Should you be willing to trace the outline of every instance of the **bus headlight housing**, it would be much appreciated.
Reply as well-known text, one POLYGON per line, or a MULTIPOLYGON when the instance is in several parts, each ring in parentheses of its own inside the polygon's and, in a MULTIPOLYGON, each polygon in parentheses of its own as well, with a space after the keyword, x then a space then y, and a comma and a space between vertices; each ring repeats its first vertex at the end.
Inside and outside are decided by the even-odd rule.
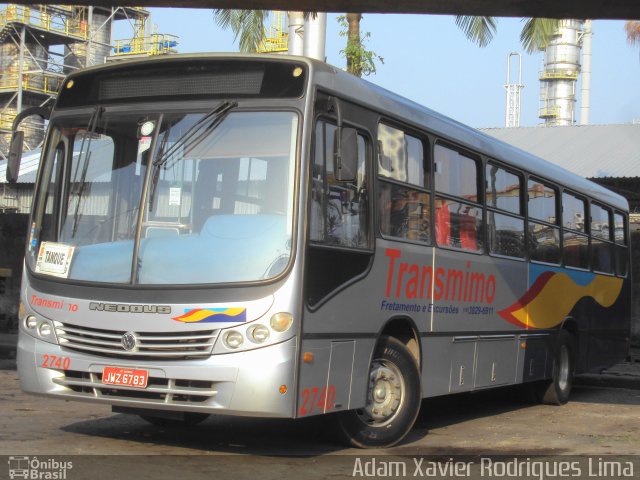
POLYGON ((270 320, 270 325, 273 330, 281 333, 286 331, 290 328, 293 323, 293 315, 289 313, 285 312, 281 312, 273 315, 270 320))
POLYGON ((281 343, 289 339, 292 331, 292 326, 294 322, 294 318, 292 314, 287 312, 280 312, 254 322, 247 323, 246 325, 237 325, 229 328, 229 330, 223 330, 217 343, 212 350, 212 355, 223 353, 238 352, 242 352, 275 344, 281 343))
POLYGON ((236 349, 241 346, 244 340, 242 334, 234 330, 225 333, 223 340, 225 346, 231 349, 236 349))
POLYGON ((53 322, 33 313, 31 313, 24 303, 20 302, 18 316, 19 314, 19 323, 22 330, 31 336, 49 343, 58 344, 53 322))
POLYGON ((54 327, 52 322, 32 314, 28 314, 22 322, 23 329, 30 335, 36 338, 50 343, 57 344, 57 340, 54 327))
POLYGON ((37 319, 36 317, 32 315, 28 315, 24 320, 24 324, 26 329, 34 332, 37 326, 37 319))
POLYGON ((38 325, 38 335, 42 338, 48 338, 52 337, 53 333, 53 328, 48 322, 44 321, 38 325))
POLYGON ((269 338, 270 334, 269 329, 264 325, 258 324, 249 328, 248 333, 249 338, 256 343, 263 343, 269 338))

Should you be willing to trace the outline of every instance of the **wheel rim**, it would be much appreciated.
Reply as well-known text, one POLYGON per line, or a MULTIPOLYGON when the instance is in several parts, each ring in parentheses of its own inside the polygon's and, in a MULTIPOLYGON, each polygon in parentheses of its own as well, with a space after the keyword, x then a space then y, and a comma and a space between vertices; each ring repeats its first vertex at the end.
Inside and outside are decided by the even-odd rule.
POLYGON ((570 379, 570 368, 569 353, 568 349, 566 345, 562 345, 560 349, 558 372, 558 387, 564 391, 568 387, 570 379))
POLYGON ((372 426, 385 426, 395 419, 402 407, 405 397, 405 386, 403 377, 397 366, 393 363, 386 360, 374 360, 370 373, 369 382, 367 404, 365 408, 358 411, 359 418, 364 422, 372 426))

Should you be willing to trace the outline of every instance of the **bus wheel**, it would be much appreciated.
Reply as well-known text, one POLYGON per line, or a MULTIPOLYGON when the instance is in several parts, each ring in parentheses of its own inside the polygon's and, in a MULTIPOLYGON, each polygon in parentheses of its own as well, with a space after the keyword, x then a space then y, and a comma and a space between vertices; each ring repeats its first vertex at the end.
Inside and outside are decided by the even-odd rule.
POLYGON ((541 403, 552 405, 562 405, 568 402, 572 386, 575 363, 575 349, 573 336, 568 332, 563 330, 559 335, 557 345, 554 354, 554 358, 552 375, 552 379, 542 382, 538 384, 536 393, 538 398, 541 403))
POLYGON ((413 357, 405 345, 393 337, 383 336, 375 350, 369 374, 369 381, 366 406, 360 409, 339 413, 336 417, 338 434, 347 444, 361 448, 388 447, 401 441, 411 429, 419 412, 421 396, 419 370, 413 357))
POLYGON ((182 418, 170 418, 158 416, 146 415, 140 415, 141 418, 150 423, 156 426, 164 428, 181 428, 194 426, 202 422, 208 418, 210 414, 191 412, 185 412, 182 418))

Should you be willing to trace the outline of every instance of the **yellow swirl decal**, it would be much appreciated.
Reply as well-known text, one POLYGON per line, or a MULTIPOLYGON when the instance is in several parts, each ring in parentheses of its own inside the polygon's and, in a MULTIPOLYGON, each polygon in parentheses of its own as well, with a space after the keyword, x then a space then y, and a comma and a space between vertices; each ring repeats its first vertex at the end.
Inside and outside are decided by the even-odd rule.
POLYGON ((225 322, 246 322, 246 308, 198 308, 196 309, 185 309, 184 314, 178 317, 174 317, 171 319, 178 321, 188 323, 202 323, 225 322))
POLYGON ((509 307, 499 312, 499 315, 509 322, 520 327, 541 329, 552 328, 560 324, 569 314, 579 300, 585 297, 592 297, 600 306, 607 307, 613 305, 619 296, 623 285, 623 279, 614 277, 590 274, 591 280, 585 284, 577 283, 568 273, 560 272, 546 271, 539 276, 523 297, 509 307))

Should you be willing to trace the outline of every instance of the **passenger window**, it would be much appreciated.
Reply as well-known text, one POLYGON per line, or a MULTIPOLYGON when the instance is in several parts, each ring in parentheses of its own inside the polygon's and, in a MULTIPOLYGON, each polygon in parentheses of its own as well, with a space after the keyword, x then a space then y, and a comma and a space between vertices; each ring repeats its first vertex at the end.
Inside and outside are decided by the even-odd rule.
POLYGON ((591 219, 590 223, 591 241, 591 261, 594 271, 605 273, 614 273, 614 245, 612 244, 611 227, 611 210, 592 202, 590 211, 591 219))
POLYGON ((494 254, 520 258, 525 257, 525 236, 524 219, 521 213, 522 207, 521 194, 522 190, 520 177, 490 162, 486 166, 485 196, 487 207, 487 227, 489 246, 489 251, 494 254))
POLYGON ((431 237, 430 218, 430 195, 425 192, 391 183, 379 182, 378 203, 381 234, 387 236, 428 243, 431 237))
POLYGON ((614 230, 615 252, 616 274, 619 276, 627 276, 628 272, 628 266, 630 261, 629 254, 629 250, 626 245, 628 244, 626 218, 622 213, 615 212, 613 217, 614 219, 614 230))
POLYGON ((569 193, 563 193, 562 200, 563 198, 563 210, 562 215, 564 227, 573 230, 581 232, 585 232, 585 201, 569 193))
POLYGON ((625 219, 624 215, 616 212, 614 215, 614 235, 615 243, 621 245, 626 245, 626 236, 625 219))
POLYGON ((603 207, 593 203, 591 206, 591 221, 590 228, 592 236, 607 240, 611 240, 611 228, 610 211, 603 207))
POLYGON ((381 123, 378 127, 378 160, 379 174, 384 177, 424 188, 428 188, 428 177, 422 141, 415 137, 408 135, 403 131, 381 123))
POLYGON ((316 126, 315 156, 312 177, 310 237, 312 241, 337 246, 352 248, 368 248, 370 244, 369 239, 369 227, 368 194, 366 182, 366 144, 364 136, 358 135, 358 166, 355 180, 351 182, 339 182, 335 179, 333 167, 333 148, 337 127, 325 121, 319 121, 316 126))
POLYGON ((476 160, 457 151, 440 145, 436 145, 434 151, 435 177, 435 187, 438 192, 463 198, 470 201, 478 202, 478 169, 476 160))
POLYGON ((487 206, 495 208, 516 214, 521 214, 521 203, 520 199, 521 187, 521 181, 520 177, 497 166, 489 163, 486 170, 486 190, 485 195, 487 206))
POLYGON ((614 266, 613 262, 614 254, 614 245, 595 237, 591 239, 592 257, 591 263, 592 263, 594 271, 605 273, 614 273, 614 266))
POLYGON ((589 269, 589 240, 587 236, 570 231, 564 231, 564 243, 563 258, 566 266, 585 269, 589 269))
POLYGON ((425 190, 429 183, 428 171, 422 140, 408 134, 403 131, 380 123, 378 130, 378 169, 379 173, 378 206, 380 231, 385 236, 426 243, 430 242, 431 236, 430 194, 425 190))
POLYGON ((527 185, 528 222, 528 249, 531 260, 541 262, 553 264, 560 264, 561 258, 560 235, 560 228, 556 226, 558 219, 556 197, 556 189, 538 180, 530 179, 527 185))
POLYGON ((523 258, 525 254, 525 246, 524 219, 498 213, 491 211, 487 211, 487 226, 490 252, 495 254, 519 258, 523 258))
POLYGON ((589 269, 589 238, 582 232, 586 232, 585 201, 572 194, 564 192, 562 196, 562 218, 564 230, 563 237, 563 259, 566 266, 585 269, 589 269))
POLYGON ((438 192, 455 198, 447 198, 441 195, 436 197, 435 204, 436 240, 438 245, 460 248, 465 250, 480 251, 484 250, 483 237, 482 207, 478 203, 478 162, 472 158, 457 151, 442 145, 436 145, 434 150, 435 176, 435 187, 438 192))
POLYGON ((531 260, 541 262, 553 264, 559 264, 561 259, 560 250, 560 228, 550 225, 532 221, 530 219, 528 227, 529 231, 528 239, 528 249, 531 260))
POLYGON ((529 180, 528 185, 528 215, 530 219, 534 219, 553 224, 557 224, 557 219, 556 192, 554 188, 536 180, 529 180))

